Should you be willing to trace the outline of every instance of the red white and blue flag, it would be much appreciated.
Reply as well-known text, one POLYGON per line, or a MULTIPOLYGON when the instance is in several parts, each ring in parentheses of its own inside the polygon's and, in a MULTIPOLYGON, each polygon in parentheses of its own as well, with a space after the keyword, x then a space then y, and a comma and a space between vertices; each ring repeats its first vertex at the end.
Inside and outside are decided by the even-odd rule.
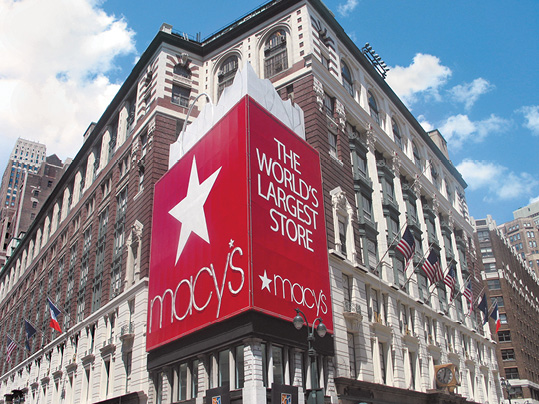
POLYGON ((14 351, 17 346, 17 345, 11 337, 7 336, 7 349, 6 362, 8 362, 10 361, 12 352, 14 351))
POLYGON ((443 279, 443 275, 438 254, 433 250, 431 250, 428 257, 425 261, 422 266, 422 270, 424 271, 431 283, 436 283, 443 279))
POLYGON ((61 329, 60 325, 58 321, 58 316, 61 312, 60 311, 53 303, 50 299, 51 298, 47 298, 48 303, 51 317, 50 324, 49 322, 50 327, 51 327, 59 332, 62 332, 61 329))
POLYGON ((407 263, 413 256, 415 251, 415 241, 413 236, 411 232, 408 227, 407 227, 403 234, 403 236, 395 248, 402 253, 405 259, 407 263))
POLYGON ((451 300, 453 296, 456 283, 456 276, 454 268, 454 264, 452 264, 449 268, 449 270, 446 276, 445 275, 444 283, 449 287, 451 300))
POLYGON ((497 302, 495 302, 494 308, 490 315, 490 317, 494 319, 495 321, 496 327, 496 331, 495 331, 497 334, 501 325, 501 320, 499 315, 498 306, 497 302))

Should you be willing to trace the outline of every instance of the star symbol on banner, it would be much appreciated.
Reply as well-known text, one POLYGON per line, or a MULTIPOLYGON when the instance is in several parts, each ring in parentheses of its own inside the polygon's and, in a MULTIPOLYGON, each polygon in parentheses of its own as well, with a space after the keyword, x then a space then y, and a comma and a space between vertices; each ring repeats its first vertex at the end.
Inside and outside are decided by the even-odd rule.
POLYGON ((203 182, 199 183, 198 171, 195 156, 193 159, 189 181, 187 195, 174 207, 168 213, 181 223, 181 228, 178 243, 176 259, 175 263, 177 263, 191 233, 195 233, 209 244, 209 237, 204 209, 204 205, 222 167, 218 169, 203 182))
POLYGON ((260 280, 261 278, 262 284, 261 290, 267 289, 271 294, 271 292, 270 285, 272 281, 271 279, 267 277, 267 273, 265 269, 263 276, 259 275, 260 280))

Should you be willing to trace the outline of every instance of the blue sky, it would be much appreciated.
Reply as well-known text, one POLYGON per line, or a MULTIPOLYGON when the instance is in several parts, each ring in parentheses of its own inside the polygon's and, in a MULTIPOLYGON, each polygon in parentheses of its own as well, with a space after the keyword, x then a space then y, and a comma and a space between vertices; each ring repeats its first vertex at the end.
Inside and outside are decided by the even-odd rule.
MULTIPOLYGON (((517 2, 455 0, 451 2, 418 0, 325 0, 326 4, 349 35, 360 48, 368 41, 391 69, 387 80, 426 129, 439 128, 448 142, 450 158, 462 173, 468 184, 466 192, 471 215, 479 219, 490 213, 499 224, 512 219, 512 211, 539 198, 539 87, 537 77, 539 57, 539 1, 521 0, 517 2)), ((171 23, 174 29, 204 38, 264 3, 239 0, 233 2, 162 0, 158 1, 126 0, 0 0, 0 128, 0 168, 4 167, 17 136, 46 143, 49 153, 57 153, 62 159, 74 155, 82 143, 82 136, 89 123, 97 120, 163 22, 171 23)))

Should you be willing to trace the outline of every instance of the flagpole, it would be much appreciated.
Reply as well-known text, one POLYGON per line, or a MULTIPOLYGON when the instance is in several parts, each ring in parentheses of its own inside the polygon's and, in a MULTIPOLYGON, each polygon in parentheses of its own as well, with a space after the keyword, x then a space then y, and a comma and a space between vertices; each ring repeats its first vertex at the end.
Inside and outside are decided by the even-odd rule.
MULTIPOLYGON (((421 263, 425 260, 427 255, 430 251, 433 245, 432 242, 428 247, 427 251, 426 252, 422 257, 422 258, 417 266, 413 266, 413 269, 410 275, 411 276, 408 276, 406 281, 402 287, 401 286, 401 290, 403 290, 407 284, 408 284, 412 277, 415 273, 416 269, 418 269, 421 263)), ((413 255, 409 260, 413 262, 413 255)))
MULTIPOLYGON (((462 292, 463 288, 461 287, 457 293, 453 298, 451 302, 448 306, 447 312, 449 312, 449 309, 453 306, 455 306, 455 301, 458 297, 462 295, 462 292)), ((465 288, 467 283, 469 282, 471 278, 471 274, 470 274, 464 283, 464 288, 465 288)))
MULTIPOLYGON (((404 223, 400 228, 398 232, 394 237, 392 241, 387 246, 387 248, 385 252, 382 257, 374 268, 375 272, 383 261, 386 256, 389 252, 390 248, 398 237, 401 237, 401 233, 404 227, 408 225, 408 221, 405 217, 404 223)), ((411 185, 413 187, 425 173, 427 169, 430 165, 431 164, 430 159, 429 159, 422 172, 414 178, 414 180, 411 185)), ((398 155, 396 151, 395 153, 397 155, 398 155)))

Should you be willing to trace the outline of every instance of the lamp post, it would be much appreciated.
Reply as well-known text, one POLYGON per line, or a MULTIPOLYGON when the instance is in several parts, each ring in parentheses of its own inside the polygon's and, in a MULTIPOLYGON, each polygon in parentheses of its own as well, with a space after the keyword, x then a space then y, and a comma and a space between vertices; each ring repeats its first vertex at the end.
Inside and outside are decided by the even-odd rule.
MULTIPOLYGON (((317 321, 319 325, 316 327, 316 331, 319 337, 322 338, 326 335, 327 329, 320 316, 313 321, 312 326, 308 331, 307 342, 308 340, 308 353, 311 363, 311 389, 307 398, 307 404, 323 404, 324 396, 321 388, 316 388, 317 384, 316 351, 313 346, 315 338, 314 332, 317 321)), ((300 309, 296 308, 296 315, 292 322, 298 331, 302 328, 304 324, 308 326, 308 322, 306 316, 300 309)))
POLYGON ((511 397, 512 387, 510 383, 507 379, 502 377, 500 381, 502 386, 507 392, 509 403, 510 404, 511 404, 511 397))

